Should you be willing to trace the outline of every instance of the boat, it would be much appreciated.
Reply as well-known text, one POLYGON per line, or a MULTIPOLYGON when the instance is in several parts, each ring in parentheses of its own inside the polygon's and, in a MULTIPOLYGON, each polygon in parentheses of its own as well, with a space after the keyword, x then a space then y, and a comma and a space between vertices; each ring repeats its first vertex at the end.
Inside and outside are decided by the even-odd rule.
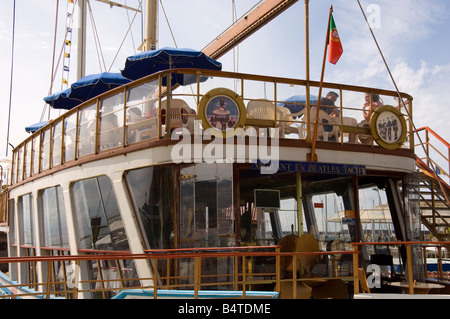
MULTIPOLYGON (((55 119, 45 123, 13 149, 9 176, 2 186, 0 215, 7 238, 8 257, 0 257, 0 263, 9 266, 0 276, 0 298, 59 299, 222 299, 226 298, 265 299, 449 298, 448 283, 443 276, 429 279, 425 270, 424 249, 436 246, 439 261, 448 254, 448 238, 425 242, 421 236, 422 220, 418 198, 420 175, 417 171, 416 134, 413 124, 413 97, 404 92, 338 83, 224 71, 217 59, 236 44, 297 1, 266 0, 201 52, 156 47, 149 39, 143 46, 143 53, 128 59, 130 65, 167 54, 166 67, 146 74, 129 75, 126 63, 123 75, 135 78, 80 102, 55 119), (387 203, 380 202, 396 236, 381 240, 367 237, 362 226, 362 196, 363 191, 373 197, 383 195, 387 203), (366 94, 381 97, 385 104, 373 112, 368 126, 356 125, 363 120, 363 109, 343 102, 354 96, 362 102, 366 94), (339 96, 338 117, 330 116, 321 100, 330 91, 339 96), (202 57, 197 67, 175 66, 176 53, 189 60, 202 57), (335 212, 338 216, 337 230, 326 232, 319 219, 326 222, 335 212), (332 209, 320 199, 325 195, 339 203, 332 209), (290 96, 303 96, 296 102, 290 96)), ((420 161, 424 172, 447 189, 428 165, 420 161)), ((53 98, 70 98, 71 90, 53 98)))

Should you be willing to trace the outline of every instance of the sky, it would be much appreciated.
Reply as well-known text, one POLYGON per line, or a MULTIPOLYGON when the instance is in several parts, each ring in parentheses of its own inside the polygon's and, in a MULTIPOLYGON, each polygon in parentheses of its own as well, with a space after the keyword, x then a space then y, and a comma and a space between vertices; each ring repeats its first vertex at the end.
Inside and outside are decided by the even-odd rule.
MULTIPOLYGON (((447 110, 450 106, 450 62, 448 57, 450 50, 450 38, 447 31, 450 20, 450 2, 446 0, 378 0, 359 0, 399 89, 413 97, 413 115, 416 128, 428 126, 445 139, 450 142, 449 117, 447 110)), ((56 4, 59 3, 55 52, 59 54, 65 29, 67 11, 71 9, 66 0, 1 0, 0 5, 0 104, 2 116, 0 120, 0 158, 5 156, 8 124, 8 113, 11 106, 9 140, 12 145, 18 145, 27 135, 25 127, 48 117, 43 98, 48 95, 50 89, 56 12, 56 4), (16 2, 14 56, 12 54, 13 6, 16 2)), ((379 53, 356 0, 310 0, 310 80, 320 80, 321 67, 329 8, 333 4, 333 15, 345 51, 336 65, 326 64, 324 81, 396 90, 379 53)), ((304 0, 298 2, 243 42, 235 53, 230 52, 218 60, 224 65, 222 70, 305 79, 304 0), (234 57, 238 57, 238 63, 234 63, 234 57)), ((233 1, 238 18, 260 0, 162 0, 163 6, 176 42, 172 39, 165 16, 160 5, 159 36, 159 47, 176 46, 201 50, 233 22, 233 1)), ((135 54, 142 38, 142 20, 140 15, 136 16, 128 37, 123 40, 135 13, 116 7, 112 8, 95 0, 90 0, 92 13, 102 49, 103 59, 99 62, 93 40, 91 23, 89 21, 87 75, 105 71, 118 72, 123 68, 126 57, 135 54)), ((60 63, 53 91, 60 91, 62 75, 60 63)), ((72 54, 69 83, 75 81, 75 60, 72 54)), ((136 8, 140 0, 115 0, 136 8)), ((54 118, 59 115, 59 111, 52 110, 49 117, 54 118)), ((73 38, 72 52, 76 47, 76 32, 73 38)))

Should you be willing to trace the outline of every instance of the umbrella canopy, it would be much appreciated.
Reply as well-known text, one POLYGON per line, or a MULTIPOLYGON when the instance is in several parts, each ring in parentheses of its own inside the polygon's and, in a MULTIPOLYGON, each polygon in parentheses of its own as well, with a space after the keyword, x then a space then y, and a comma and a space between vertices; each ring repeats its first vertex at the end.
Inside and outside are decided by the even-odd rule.
MULTIPOLYGON (((287 108, 292 112, 290 113, 297 113, 301 111, 305 108, 306 104, 306 95, 295 95, 281 102, 278 103, 278 106, 283 106, 287 108)), ((316 100, 317 102, 317 96, 311 95, 310 96, 310 105, 312 105, 316 100)))
MULTIPOLYGON (((203 52, 185 48, 183 49, 164 47, 164 48, 142 52, 127 58, 124 69, 121 72, 124 77, 133 80, 135 80, 157 72, 170 69, 193 68, 215 70, 221 70, 222 64, 204 54, 203 52)), ((187 80, 182 74, 174 74, 172 78, 172 85, 177 83, 183 85, 190 84, 196 81, 196 77, 194 76, 187 80)))
POLYGON ((68 94, 69 98, 85 101, 90 99, 114 88, 131 82, 130 80, 125 78, 119 73, 112 73, 104 72, 102 73, 89 75, 75 82, 71 86, 71 91, 69 95, 68 94))
POLYGON ((114 73, 102 72, 104 73, 89 75, 73 83, 70 88, 53 94, 44 98, 44 101, 51 105, 54 109, 70 109, 90 99, 114 88, 125 84, 131 82, 130 80, 125 78, 119 73, 114 73))
POLYGON ((48 123, 48 121, 44 121, 42 122, 36 123, 25 128, 26 132, 30 133, 34 133, 35 132, 44 126, 48 123))
POLYGON ((44 98, 44 101, 49 104, 49 105, 55 109, 71 109, 76 106, 82 103, 84 101, 77 99, 73 99, 69 97, 71 90, 69 87, 68 89, 61 91, 55 93, 44 98))

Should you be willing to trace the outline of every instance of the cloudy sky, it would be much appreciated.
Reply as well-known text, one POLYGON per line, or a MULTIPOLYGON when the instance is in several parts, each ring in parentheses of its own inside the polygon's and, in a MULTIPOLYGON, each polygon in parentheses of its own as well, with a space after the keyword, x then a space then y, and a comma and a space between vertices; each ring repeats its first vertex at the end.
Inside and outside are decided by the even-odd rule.
MULTIPOLYGON (((450 2, 446 0, 378 0, 360 0, 400 91, 408 93, 414 97, 414 117, 416 127, 429 126, 450 142, 450 135, 448 127, 450 101, 450 62, 448 58, 450 50, 450 38, 447 30, 450 19, 450 2)), ((57 0, 1 0, 0 5, 0 106, 2 113, 0 128, 0 157, 5 156, 8 119, 8 110, 11 104, 10 144, 16 145, 27 136, 24 127, 40 121, 45 104, 43 98, 49 93, 50 85, 57 0), (14 58, 12 63, 13 2, 16 6, 14 58), (11 65, 13 70, 12 90, 10 85, 11 65)), ((384 65, 356 0, 310 0, 310 28, 311 80, 319 80, 328 14, 331 4, 334 9, 333 15, 344 47, 344 54, 336 65, 326 64, 325 81, 395 90, 394 86, 384 65)), ((298 2, 239 46, 238 64, 233 63, 233 54, 229 53, 220 59, 224 70, 305 79, 304 20, 304 0, 298 2)), ((129 37, 122 41, 128 29, 128 21, 133 20, 134 13, 91 0, 92 15, 99 37, 103 58, 99 61, 91 30, 88 36, 88 57, 87 74, 98 73, 105 71, 117 72, 123 68, 126 57, 135 53, 142 39, 141 15, 137 15, 129 37)), ((163 5, 178 47, 187 47, 200 50, 233 22, 233 0, 163 0, 163 5)), ((58 15, 58 31, 55 51, 57 56, 61 50, 67 11, 71 9, 66 0, 59 0, 58 15)), ((163 13, 160 6, 159 37, 159 46, 175 46, 163 13)), ((238 17, 260 1, 257 0, 234 0, 238 17)), ((138 7, 140 0, 115 0, 133 7, 138 7)), ((75 60, 71 59, 71 70, 69 83, 75 80, 75 60)), ((53 91, 59 91, 62 76, 58 74, 53 91)), ((74 34, 72 51, 76 48, 76 34, 74 34)), ((53 110, 51 117, 59 115, 53 110)))

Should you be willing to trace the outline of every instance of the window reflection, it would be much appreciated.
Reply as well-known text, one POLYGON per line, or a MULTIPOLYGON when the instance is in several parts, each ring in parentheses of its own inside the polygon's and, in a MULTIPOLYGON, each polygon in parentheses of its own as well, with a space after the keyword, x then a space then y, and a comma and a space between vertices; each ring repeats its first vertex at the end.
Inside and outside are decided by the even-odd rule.
POLYGON ((107 149, 119 146, 122 144, 123 138, 123 93, 117 94, 105 99, 100 102, 99 125, 99 150, 107 149))
POLYGON ((79 248, 88 249, 114 250, 125 251, 129 250, 128 242, 122 222, 121 217, 109 177, 103 176, 98 177, 75 182, 72 187, 71 192, 73 199, 74 207, 73 211, 77 224, 77 233, 79 236, 79 248))
POLYGON ((33 197, 31 193, 19 197, 18 200, 19 227, 20 241, 20 245, 34 245, 34 234, 33 211, 32 203, 33 197))
POLYGON ((232 202, 232 164, 200 164, 181 169, 181 181, 180 185, 181 189, 180 214, 180 247, 221 247, 234 246, 234 220, 232 202))
POLYGON ((157 166, 153 167, 147 167, 130 171, 127 173, 126 178, 128 184, 139 222, 147 244, 148 249, 165 249, 174 248, 174 222, 173 218, 174 212, 174 199, 173 195, 174 189, 174 180, 172 167, 166 166, 157 166))
POLYGON ((78 124, 79 122, 78 131, 78 157, 93 154, 95 150, 95 141, 96 123, 97 105, 93 104, 79 111, 79 115, 78 124))
POLYGON ((65 211, 63 197, 62 189, 60 186, 56 186, 40 191, 38 197, 40 222, 42 246, 66 248, 69 246, 65 211))

